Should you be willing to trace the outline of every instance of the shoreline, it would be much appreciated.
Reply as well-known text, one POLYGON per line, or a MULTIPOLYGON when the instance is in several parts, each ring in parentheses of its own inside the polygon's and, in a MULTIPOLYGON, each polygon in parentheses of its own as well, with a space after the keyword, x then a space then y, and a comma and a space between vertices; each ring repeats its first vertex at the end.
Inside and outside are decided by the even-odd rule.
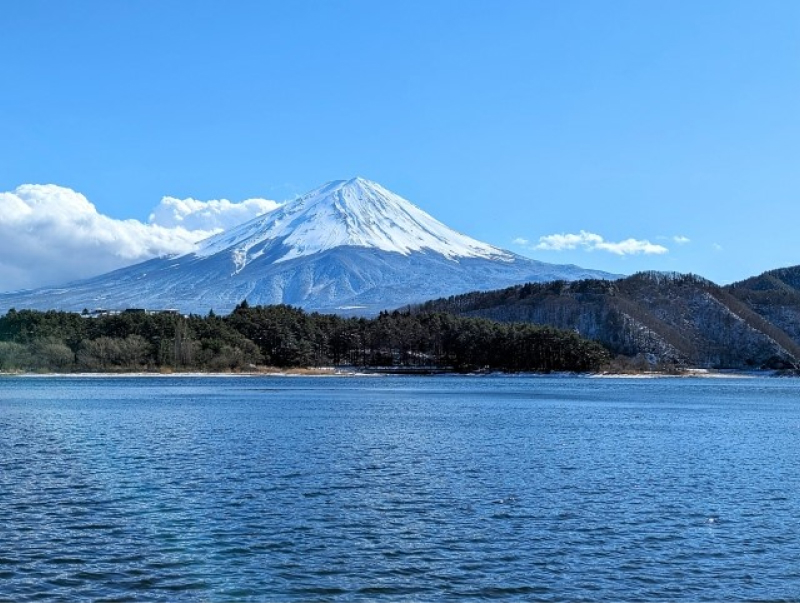
POLYGON ((783 375, 774 370, 696 369, 689 369, 679 372, 661 372, 653 371, 631 372, 592 372, 588 373, 556 372, 545 373, 537 372, 519 372, 513 373, 476 371, 467 373, 446 370, 411 372, 388 368, 381 370, 372 369, 356 370, 329 367, 312 369, 305 368, 264 370, 233 372, 206 372, 200 371, 178 372, 156 372, 142 371, 120 372, 70 372, 66 373, 52 372, 43 373, 35 372, 0 372, 0 378, 141 378, 145 377, 164 378, 208 378, 303 377, 326 378, 379 377, 429 377, 452 376, 477 377, 544 377, 606 379, 625 379, 629 380, 652 379, 744 379, 790 377, 798 375, 783 375))
POLYGON ((288 370, 227 372, 206 372, 198 371, 176 372, 159 372, 141 371, 119 372, 70 372, 66 373, 50 372, 45 373, 29 372, 0 372, 0 377, 41 378, 57 377, 62 378, 95 378, 108 377, 131 378, 151 377, 158 378, 228 378, 279 377, 352 377, 373 376, 372 374, 356 372, 347 372, 339 370, 331 370, 319 369, 315 370, 305 369, 286 369, 288 370))

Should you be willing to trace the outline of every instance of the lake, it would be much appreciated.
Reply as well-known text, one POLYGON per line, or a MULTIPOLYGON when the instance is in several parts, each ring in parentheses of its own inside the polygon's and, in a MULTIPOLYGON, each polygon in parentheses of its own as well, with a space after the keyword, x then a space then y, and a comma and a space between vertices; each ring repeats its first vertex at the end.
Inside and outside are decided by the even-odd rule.
POLYGON ((462 601, 495 600, 676 601, 795 599, 800 598, 800 379, 625 379, 519 376, 440 376, 432 377, 52 377, 0 378, 0 601, 66 600, 351 601, 462 601))

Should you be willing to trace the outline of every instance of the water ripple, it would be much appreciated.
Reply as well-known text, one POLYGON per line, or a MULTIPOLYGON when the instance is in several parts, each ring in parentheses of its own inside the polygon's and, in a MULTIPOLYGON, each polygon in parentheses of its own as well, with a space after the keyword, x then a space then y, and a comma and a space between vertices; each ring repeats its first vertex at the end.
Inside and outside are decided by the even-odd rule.
POLYGON ((353 379, 321 382, 313 379, 3 379, 0 388, 0 601, 188 601, 325 601, 420 600, 443 601, 792 600, 800 594, 800 504, 799 383, 786 380, 728 380, 718 384, 695 380, 631 381, 520 377, 483 379, 444 377, 433 379, 353 379))

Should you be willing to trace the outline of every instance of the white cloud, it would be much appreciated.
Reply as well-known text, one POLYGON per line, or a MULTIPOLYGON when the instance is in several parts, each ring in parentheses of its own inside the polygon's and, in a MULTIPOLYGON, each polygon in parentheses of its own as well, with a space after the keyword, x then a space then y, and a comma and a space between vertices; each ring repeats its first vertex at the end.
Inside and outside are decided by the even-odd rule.
POLYGON ((689 243, 692 241, 688 237, 680 235, 675 235, 672 239, 674 242, 680 245, 684 245, 689 243))
POLYGON ((521 237, 516 237, 518 238, 513 239, 512 244, 523 246, 527 246, 530 242, 526 239, 521 237))
POLYGON ((118 220, 99 213, 86 197, 71 189, 54 185, 38 185, 26 184, 8 192, 0 192, 0 292, 56 284, 88 277, 158 256, 187 253, 193 249, 196 242, 218 232, 225 226, 254 217, 254 212, 273 208, 270 201, 258 199, 245 201, 243 206, 227 201, 211 201, 179 200, 166 197, 154 211, 148 224, 133 220, 118 220))
POLYGON ((635 255, 639 254, 652 255, 658 255, 668 253, 669 249, 659 244, 654 244, 647 240, 639 240, 631 238, 618 242, 600 242, 595 245, 596 249, 604 250, 619 255, 635 255))
POLYGON ((603 238, 598 235, 581 230, 580 234, 556 234, 543 236, 539 238, 539 242, 533 249, 541 250, 556 251, 573 250, 579 247, 589 247, 603 242, 603 238))
POLYGON ((220 231, 228 229, 277 208, 280 204, 271 200, 257 198, 249 199, 239 202, 232 202, 226 199, 205 201, 201 201, 190 198, 181 199, 165 196, 149 216, 149 223, 171 228, 181 227, 191 230, 199 230, 220 231))
POLYGON ((601 250, 617 255, 656 254, 666 254, 669 250, 665 247, 646 240, 641 240, 630 238, 617 242, 607 241, 600 235, 582 230, 577 234, 554 234, 540 237, 538 243, 532 246, 533 250, 556 251, 583 249, 589 251, 601 250))

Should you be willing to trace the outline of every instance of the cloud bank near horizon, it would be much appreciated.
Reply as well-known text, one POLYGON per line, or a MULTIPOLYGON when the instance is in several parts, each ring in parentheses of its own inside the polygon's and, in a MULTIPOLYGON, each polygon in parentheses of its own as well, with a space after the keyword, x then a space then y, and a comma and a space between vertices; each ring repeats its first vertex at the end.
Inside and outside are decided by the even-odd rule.
POLYGON ((0 192, 0 292, 60 284, 96 275, 159 256, 188 253, 193 250, 196 242, 278 207, 278 202, 264 199, 250 199, 236 203, 224 199, 207 201, 164 197, 152 212, 147 223, 132 219, 120 220, 104 215, 82 194, 69 188, 56 185, 23 184, 12 191, 0 192))
MULTIPOLYGON (((657 255, 669 253, 669 249, 662 245, 652 243, 648 240, 631 238, 616 242, 606 240, 598 234, 581 230, 578 234, 567 233, 546 235, 539 237, 538 242, 533 243, 521 237, 514 239, 513 243, 537 251, 563 251, 581 249, 588 251, 604 251, 619 256, 644 254, 645 255, 657 255)), ((683 236, 680 244, 690 241, 683 236)))

